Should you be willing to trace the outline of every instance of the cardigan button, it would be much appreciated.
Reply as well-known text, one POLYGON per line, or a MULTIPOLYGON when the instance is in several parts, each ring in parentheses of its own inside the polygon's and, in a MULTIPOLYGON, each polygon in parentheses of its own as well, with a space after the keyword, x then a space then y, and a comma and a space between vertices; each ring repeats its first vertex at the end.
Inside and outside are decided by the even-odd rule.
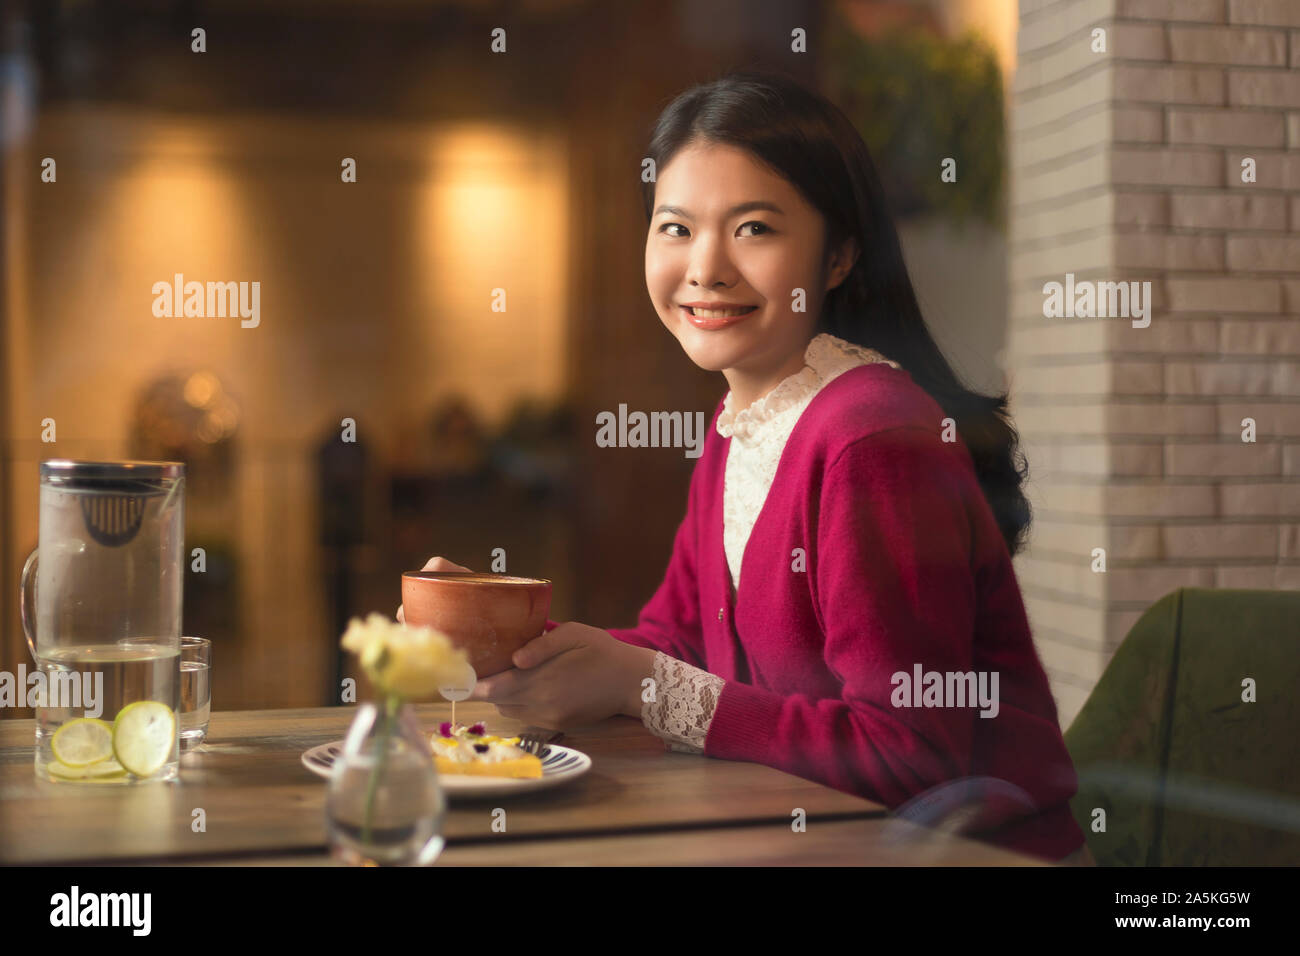
POLYGON ((718 619, 719 621, 723 620, 724 616, 724 608, 720 607, 718 611, 718 619))

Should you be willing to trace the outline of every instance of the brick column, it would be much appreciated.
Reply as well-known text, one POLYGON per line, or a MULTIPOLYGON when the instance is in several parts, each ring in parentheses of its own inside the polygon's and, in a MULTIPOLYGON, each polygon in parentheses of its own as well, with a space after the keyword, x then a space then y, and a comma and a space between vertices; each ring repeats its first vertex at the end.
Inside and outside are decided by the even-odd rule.
POLYGON ((1009 384, 1030 468, 1029 496, 1036 512, 1030 547, 1017 561, 1017 572, 1065 727, 1069 725, 1128 629, 1151 603, 1178 586, 1284 589, 1300 588, 1300 0, 1022 0, 1009 127, 1011 167, 1009 384), (1150 281, 1153 300, 1149 327, 1136 329, 1128 318, 1046 318, 1043 285, 1079 281, 1150 281), (1255 160, 1256 182, 1242 182, 1242 160, 1255 160), (1092 571, 1094 548, 1105 548, 1106 572, 1092 571), (1256 442, 1242 441, 1244 418, 1255 420, 1256 442), (1106 52, 1092 50, 1095 28, 1105 30, 1106 52))

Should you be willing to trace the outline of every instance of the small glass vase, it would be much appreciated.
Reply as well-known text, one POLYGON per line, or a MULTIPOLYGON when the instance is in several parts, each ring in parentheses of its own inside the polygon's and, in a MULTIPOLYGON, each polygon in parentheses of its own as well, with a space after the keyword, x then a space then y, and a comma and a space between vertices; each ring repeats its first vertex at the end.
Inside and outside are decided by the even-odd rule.
POLYGON ((410 704, 391 701, 360 704, 330 778, 326 811, 331 850, 335 857, 350 865, 424 866, 435 861, 445 845, 442 833, 447 804, 431 752, 410 704))

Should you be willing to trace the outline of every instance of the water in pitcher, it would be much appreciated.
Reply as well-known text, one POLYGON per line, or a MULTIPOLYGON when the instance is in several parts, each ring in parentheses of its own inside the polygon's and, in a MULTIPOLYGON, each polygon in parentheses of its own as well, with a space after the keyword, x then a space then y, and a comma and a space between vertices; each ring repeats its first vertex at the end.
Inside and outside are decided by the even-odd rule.
POLYGON ((179 767, 178 724, 180 685, 180 648, 136 639, 117 645, 68 646, 50 650, 39 665, 46 682, 46 705, 36 707, 36 775, 55 782, 121 784, 176 779, 179 767))

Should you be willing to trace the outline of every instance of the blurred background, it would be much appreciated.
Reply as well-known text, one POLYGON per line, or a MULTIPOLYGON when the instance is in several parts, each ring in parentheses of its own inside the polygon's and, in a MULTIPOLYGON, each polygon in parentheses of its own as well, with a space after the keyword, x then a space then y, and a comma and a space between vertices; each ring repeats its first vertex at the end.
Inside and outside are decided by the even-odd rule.
MULTIPOLYGON (((694 462, 676 449, 598 449, 594 416, 619 407, 711 412, 727 388, 721 375, 696 369, 661 325, 645 293, 639 163, 657 113, 687 86, 741 66, 784 71, 832 96, 861 130, 881 167, 926 319, 960 375, 985 392, 1012 386, 1038 506, 1032 547, 1016 564, 1064 723, 1068 723, 1123 634, 1147 605, 1177 583, 1297 585, 1297 475, 1296 379, 1273 368, 1296 344, 1281 328, 1300 297, 1284 255, 1243 299, 1224 283, 1255 266, 1226 261, 1224 229, 1204 235, 1198 206, 1171 220, 1171 189, 1230 192, 1231 141, 1182 147, 1165 112, 1211 82, 1126 79, 1125 65, 1171 62, 1174 6, 1002 0, 517 0, 229 0, 225 2, 2 2, 3 154, 0 518, 0 670, 27 660, 15 602, 21 563, 37 541, 38 462, 48 458, 184 460, 188 466, 186 547, 206 549, 207 572, 186 574, 183 631, 213 639, 215 708, 307 707, 338 702, 338 638, 349 615, 397 610, 401 575, 437 553, 480 571, 503 549, 507 572, 554 580, 553 619, 627 627, 662 578, 694 462), (1188 312, 1180 333, 1117 344, 1103 322, 1043 320, 1038 287, 1064 274, 1157 280, 1157 307, 1188 312), (155 318, 152 285, 178 274, 201 281, 261 281, 260 325, 242 329, 237 318, 155 318), (1228 462, 1212 450, 1238 415, 1232 397, 1291 410, 1265 461, 1228 462), (1235 339, 1247 370, 1220 374, 1222 315, 1250 310, 1256 322, 1235 339), (1112 566, 1151 572, 1115 589, 1087 571, 1094 546, 1111 547, 1112 566), (1109 51, 1088 61, 1087 30, 1098 17, 1116 33, 1109 51), (1206 154, 1204 182, 1180 171, 1177 150, 1206 154), (939 160, 958 158, 959 184, 940 183, 939 160), (1161 152, 1128 169, 1124 143, 1161 152), (1225 523, 1230 492, 1249 529, 1225 523), (508 311, 492 311, 491 289, 508 288, 508 311), (506 28, 507 52, 490 51, 493 28, 506 28), (791 30, 806 30, 807 52, 791 51, 791 30), (1188 270, 1212 283, 1199 291, 1181 284, 1188 270), (42 441, 43 419, 57 421, 57 442, 42 441), (44 158, 57 160, 57 181, 42 181, 44 158), (193 28, 204 28, 206 52, 192 52, 193 28), (341 181, 343 160, 355 159, 355 183, 341 181), (1171 458, 1169 436, 1190 446, 1171 458)), ((1268 206, 1239 213, 1272 238, 1297 228, 1296 176, 1264 184, 1268 206)), ((1281 104, 1274 150, 1295 147, 1300 128, 1281 104)), ((1280 73, 1296 74, 1285 28, 1261 27, 1281 38, 1280 73)))

